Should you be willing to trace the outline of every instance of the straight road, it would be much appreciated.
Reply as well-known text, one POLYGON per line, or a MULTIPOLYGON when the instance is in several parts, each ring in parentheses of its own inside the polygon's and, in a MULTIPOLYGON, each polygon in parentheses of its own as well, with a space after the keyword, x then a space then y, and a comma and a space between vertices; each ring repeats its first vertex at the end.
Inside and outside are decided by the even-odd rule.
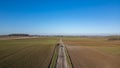
POLYGON ((62 39, 60 39, 59 48, 58 57, 56 65, 56 68, 69 68, 68 62, 67 61, 67 57, 65 51, 65 47, 63 43, 62 39))

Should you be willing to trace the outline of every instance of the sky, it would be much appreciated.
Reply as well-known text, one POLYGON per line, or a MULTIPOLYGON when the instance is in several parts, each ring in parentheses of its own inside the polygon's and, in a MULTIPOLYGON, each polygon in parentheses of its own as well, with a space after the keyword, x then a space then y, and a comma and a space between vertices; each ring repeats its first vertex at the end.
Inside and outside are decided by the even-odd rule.
POLYGON ((111 34, 115 35, 120 34, 120 0, 0 0, 0 35, 14 33, 25 33, 35 35, 99 35, 103 34, 108 35, 106 34, 111 34))

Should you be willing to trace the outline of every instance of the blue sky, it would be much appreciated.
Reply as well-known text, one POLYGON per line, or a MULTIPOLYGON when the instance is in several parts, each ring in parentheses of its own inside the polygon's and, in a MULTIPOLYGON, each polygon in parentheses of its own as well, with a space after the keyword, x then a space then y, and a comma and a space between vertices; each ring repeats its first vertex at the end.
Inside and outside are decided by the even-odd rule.
POLYGON ((120 1, 118 0, 0 0, 0 35, 4 34, 17 33, 39 34, 58 35, 56 34, 64 35, 91 35, 110 34, 120 34, 120 1))

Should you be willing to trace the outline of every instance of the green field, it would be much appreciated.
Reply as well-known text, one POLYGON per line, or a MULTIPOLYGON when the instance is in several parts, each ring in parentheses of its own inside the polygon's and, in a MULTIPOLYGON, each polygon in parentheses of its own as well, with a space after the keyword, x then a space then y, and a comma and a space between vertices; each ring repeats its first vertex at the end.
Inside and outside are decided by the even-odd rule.
POLYGON ((39 38, 19 39, 9 40, 11 39, 7 40, 0 40, 0 68, 47 68, 50 62, 50 60, 52 56, 53 50, 58 41, 58 38, 54 37, 41 37, 39 38))

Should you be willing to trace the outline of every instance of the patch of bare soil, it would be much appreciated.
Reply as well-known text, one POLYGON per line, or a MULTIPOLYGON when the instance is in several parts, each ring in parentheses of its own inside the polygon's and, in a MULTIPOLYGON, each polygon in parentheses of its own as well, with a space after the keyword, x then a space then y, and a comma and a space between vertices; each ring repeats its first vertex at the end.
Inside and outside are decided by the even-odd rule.
POLYGON ((95 48, 82 46, 67 46, 68 50, 72 60, 72 62, 74 66, 74 68, 120 68, 120 58, 119 60, 120 57, 107 54, 103 52, 96 50, 95 48))

